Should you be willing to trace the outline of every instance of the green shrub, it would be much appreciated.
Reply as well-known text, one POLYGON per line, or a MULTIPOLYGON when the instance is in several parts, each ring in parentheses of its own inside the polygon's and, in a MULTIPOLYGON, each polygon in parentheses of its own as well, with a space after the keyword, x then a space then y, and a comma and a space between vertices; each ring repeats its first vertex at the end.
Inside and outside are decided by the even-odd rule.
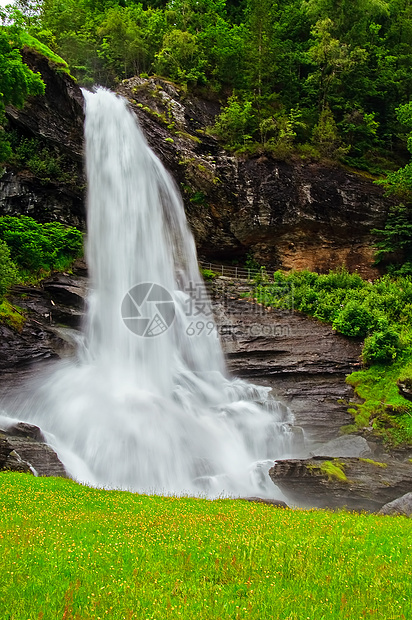
POLYGON ((43 270, 48 271, 54 269, 60 270, 68 267, 74 259, 81 254, 83 246, 82 233, 73 227, 67 227, 57 222, 42 224, 27 216, 16 217, 10 216, 0 217, 0 239, 7 244, 11 258, 21 270, 37 273, 43 270))
POLYGON ((392 362, 399 354, 401 350, 401 346, 399 333, 393 328, 387 327, 388 328, 375 332, 366 338, 362 354, 362 359, 365 364, 392 362))
POLYGON ((243 101, 239 100, 237 96, 233 95, 228 100, 227 105, 216 119, 213 129, 214 133, 225 142, 227 147, 234 148, 246 143, 251 140, 251 136, 254 117, 252 110, 252 104, 249 100, 243 101))
POLYGON ((200 272, 204 279, 209 281, 215 279, 217 276, 217 274, 211 270, 209 269, 200 268, 200 272))
POLYGON ((333 322, 333 329, 347 336, 354 337, 358 337, 362 338, 366 336, 373 324, 373 315, 363 306, 359 302, 351 301, 344 307, 333 322))
POLYGON ((16 267, 12 261, 10 257, 10 251, 8 247, 4 242, 0 240, 0 303, 8 287, 12 284, 17 280, 17 271, 16 267))
POLYGON ((333 291, 337 289, 358 289, 363 287, 366 284, 358 273, 351 274, 344 268, 335 271, 331 271, 327 274, 319 275, 314 284, 316 288, 329 291, 333 291))

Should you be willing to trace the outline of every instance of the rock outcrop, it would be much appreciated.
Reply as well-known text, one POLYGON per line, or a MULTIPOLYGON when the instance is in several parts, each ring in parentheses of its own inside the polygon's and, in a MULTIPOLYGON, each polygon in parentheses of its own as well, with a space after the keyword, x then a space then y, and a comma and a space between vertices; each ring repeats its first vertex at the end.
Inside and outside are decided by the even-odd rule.
POLYGON ((0 471, 17 471, 42 476, 54 476, 67 477, 67 472, 54 450, 46 443, 41 431, 38 427, 25 423, 19 423, 10 425, 6 418, 0 418, 0 471))
POLYGON ((129 100, 139 119, 150 145, 173 175, 183 191, 187 215, 202 256, 216 259, 241 259, 250 251, 263 264, 276 268, 324 271, 344 264, 366 276, 374 276, 371 229, 383 226, 389 206, 380 187, 373 184, 370 178, 340 168, 311 163, 276 161, 266 156, 254 157, 244 160, 228 155, 209 132, 219 108, 216 102, 201 101, 180 91, 165 80, 134 78, 123 82, 117 90, 129 100))
POLYGON ((364 437, 350 434, 338 437, 311 450, 310 455, 311 457, 338 458, 362 458, 371 457, 373 454, 373 449, 375 446, 370 445, 364 437))
POLYGON ((393 501, 386 504, 380 509, 379 514, 388 515, 399 515, 406 516, 412 519, 412 492, 409 492, 402 496, 398 498, 393 501))
MULTIPOLYGON (((378 274, 373 265, 372 229, 383 226, 390 203, 367 175, 357 174, 337 166, 333 167, 314 162, 278 161, 264 155, 243 159, 237 158, 224 151, 209 130, 220 108, 216 101, 206 101, 188 95, 165 80, 136 78, 125 80, 118 88, 118 92, 128 99, 138 117, 150 145, 172 174, 183 194, 187 216, 202 257, 215 260, 244 260, 247 253, 252 253, 257 260, 271 268, 325 270, 343 265, 368 277, 378 274)), ((26 49, 23 57, 31 68, 40 72, 46 84, 45 96, 30 98, 22 111, 9 107, 7 113, 10 125, 27 137, 37 137, 52 149, 67 156, 72 173, 71 181, 43 181, 30 172, 8 166, 0 181, 0 214, 27 214, 40 221, 56 220, 84 227, 84 177, 82 169, 83 122, 83 101, 81 91, 69 75, 55 69, 51 63, 36 52, 26 49)))
POLYGON ((345 508, 359 511, 363 510, 373 512, 377 511, 385 504, 410 491, 412 487, 412 463, 404 463, 391 459, 387 459, 383 462, 375 461, 369 459, 347 458, 341 458, 337 460, 321 457, 302 460, 279 460, 269 471, 269 476, 291 502, 299 505, 322 508, 345 508), (342 477, 335 476, 334 471, 343 473, 342 477))
POLYGON ((0 372, 15 372, 16 368, 31 366, 35 362, 49 360, 55 358, 64 357, 72 352, 76 336, 65 328, 80 328, 84 316, 87 288, 87 277, 77 275, 57 274, 43 281, 39 287, 15 286, 9 294, 9 300, 24 313, 26 318, 21 332, 0 322, 0 372))
POLYGON ((239 291, 229 282, 219 278, 211 292, 215 295, 216 315, 220 337, 227 359, 229 368, 233 374, 272 388, 273 394, 292 409, 296 425, 304 429, 307 439, 314 441, 329 441, 337 436, 341 427, 353 423, 353 418, 348 412, 348 403, 355 400, 353 389, 345 383, 346 376, 360 367, 361 341, 348 338, 334 332, 330 326, 296 312, 270 309, 266 309, 252 301, 238 299, 239 291))

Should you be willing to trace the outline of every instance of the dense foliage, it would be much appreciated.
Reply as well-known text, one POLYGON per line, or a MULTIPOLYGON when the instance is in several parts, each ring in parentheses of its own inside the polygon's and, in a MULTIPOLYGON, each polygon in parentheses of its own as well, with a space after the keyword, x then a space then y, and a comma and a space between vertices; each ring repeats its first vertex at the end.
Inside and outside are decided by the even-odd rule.
POLYGON ((365 369, 352 374, 349 379, 357 389, 359 395, 366 399, 366 404, 354 406, 351 410, 358 426, 367 426, 371 423, 390 443, 412 442, 412 404, 399 395, 396 383, 399 378, 412 376, 412 276, 392 278, 388 275, 378 279, 374 283, 364 280, 357 274, 351 274, 344 269, 326 274, 319 274, 307 271, 293 272, 288 275, 276 271, 271 282, 263 271, 253 292, 258 301, 269 307, 295 309, 332 325, 336 331, 350 337, 364 340, 362 359, 365 369), (389 414, 396 414, 396 418, 391 418, 389 414))
POLYGON ((12 284, 17 280, 17 269, 15 265, 12 261, 10 257, 10 251, 6 243, 0 240, 0 304, 2 301, 2 299, 8 287, 12 284))
POLYGON ((11 153, 9 142, 3 128, 5 107, 6 105, 11 104, 17 107, 22 107, 27 96, 30 95, 42 94, 44 91, 44 85, 39 74, 33 72, 29 68, 23 61, 19 50, 22 46, 19 36, 19 29, 15 28, 0 28, 0 163, 8 159, 11 153))
POLYGON ((265 505, 230 499, 209 500, 194 498, 148 496, 118 491, 92 489, 64 479, 40 477, 4 472, 0 476, 0 492, 3 508, 0 514, 0 543, 3 576, 0 585, 3 617, 18 620, 33 618, 99 619, 224 620, 312 619, 347 620, 362 618, 395 620, 412 616, 412 602, 407 593, 410 581, 412 521, 408 518, 338 512, 278 509, 265 505))
MULTIPOLYGON (((386 187, 386 194, 395 196, 402 201, 390 209, 384 229, 372 231, 377 235, 377 253, 376 257, 377 263, 386 263, 389 271, 399 275, 412 274, 412 162, 394 172, 389 173, 385 179, 378 182, 386 187)), ((407 142, 408 151, 412 154, 412 101, 407 104, 401 106, 396 110, 399 121, 408 129, 407 142)))
POLYGON ((363 359, 365 363, 392 361, 400 355, 402 351, 410 347, 412 353, 412 279, 408 276, 393 279, 388 276, 382 277, 373 283, 362 279, 358 274, 351 274, 343 269, 329 274, 319 274, 307 271, 293 272, 288 275, 278 272, 274 273, 273 283, 267 282, 258 285, 256 291, 257 298, 267 305, 274 307, 293 307, 320 320, 331 323, 336 331, 351 337, 366 338, 363 359))
POLYGON ((306 157, 343 158, 350 164, 378 171, 391 166, 394 171, 404 160, 404 128, 395 110, 409 103, 412 87, 410 64, 412 49, 412 4, 410 0, 292 0, 102 0, 17 0, 11 16, 34 36, 67 60, 73 73, 85 84, 99 83, 109 85, 138 73, 157 74, 193 88, 199 88, 229 102, 215 128, 226 145, 237 150, 263 148, 280 156, 286 156, 292 147, 306 157))
POLYGON ((83 246, 82 232, 73 227, 67 227, 58 222, 41 224, 26 216, 17 217, 5 216, 0 218, 0 240, 8 246, 11 258, 23 274, 28 272, 37 274, 42 271, 59 270, 66 268, 81 254, 83 246))

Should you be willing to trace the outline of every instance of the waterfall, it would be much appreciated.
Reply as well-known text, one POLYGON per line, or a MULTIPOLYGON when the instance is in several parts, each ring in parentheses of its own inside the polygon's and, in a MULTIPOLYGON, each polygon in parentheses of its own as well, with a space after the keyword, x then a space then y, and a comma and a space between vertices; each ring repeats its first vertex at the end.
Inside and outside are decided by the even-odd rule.
POLYGON ((148 146, 136 119, 125 100, 104 89, 93 93, 85 92, 86 110, 85 132, 88 187, 88 231, 86 251, 90 276, 90 290, 84 337, 75 360, 65 360, 41 388, 24 413, 25 419, 40 425, 72 476, 81 481, 110 488, 125 488, 148 493, 222 495, 245 495, 276 496, 276 489, 267 476, 268 462, 290 453, 290 412, 270 397, 270 390, 228 377, 208 297, 198 269, 194 240, 187 224, 181 198, 170 176, 148 146))

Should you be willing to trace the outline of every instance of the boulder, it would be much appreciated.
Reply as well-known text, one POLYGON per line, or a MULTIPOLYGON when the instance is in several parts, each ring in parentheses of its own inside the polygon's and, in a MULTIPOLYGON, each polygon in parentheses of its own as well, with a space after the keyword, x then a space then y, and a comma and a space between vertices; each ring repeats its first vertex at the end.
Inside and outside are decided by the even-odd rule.
POLYGON ((385 504, 392 501, 412 489, 412 464, 399 462, 392 459, 382 463, 360 458, 343 458, 332 460, 320 457, 309 459, 279 460, 269 471, 269 475, 273 482, 284 494, 291 504, 295 504, 306 507, 328 508, 330 509, 345 508, 350 510, 376 512, 385 504))
POLYGON ((42 476, 50 476, 67 477, 67 473, 56 453, 45 441, 43 433, 39 427, 27 423, 21 422, 15 424, 13 421, 11 425, 5 424, 6 419, 2 416, 2 430, 0 430, 0 471, 17 471, 42 476))
POLYGON ((65 274, 57 274, 42 281, 42 286, 44 290, 48 292, 54 305, 59 304, 84 311, 85 306, 85 302, 87 295, 87 282, 86 278, 69 276, 65 274))
POLYGON ((15 472, 24 473, 35 474, 35 470, 31 466, 30 464, 22 459, 18 453, 13 450, 9 454, 1 470, 2 471, 11 471, 15 472))
POLYGON ((400 380, 399 379, 397 383, 399 392, 404 398, 410 401, 412 401, 412 380, 408 378, 402 381, 400 380))
POLYGON ((242 500, 254 503, 262 503, 271 506, 275 508, 284 508, 282 509, 288 508, 288 505, 284 502, 280 500, 271 499, 256 497, 244 497, 246 498, 241 498, 242 500))
POLYGON ((313 457, 323 457, 328 458, 345 457, 349 458, 354 457, 369 457, 372 455, 372 451, 366 439, 360 436, 350 435, 344 435, 328 442, 311 451, 310 456, 313 457))
POLYGON ((404 495, 386 504, 380 509, 378 514, 387 515, 402 515, 407 517, 412 518, 412 492, 409 492, 404 495))
POLYGON ((14 424, 7 429, 7 434, 9 435, 28 438, 33 439, 40 442, 45 442, 44 436, 40 428, 37 426, 23 422, 19 422, 16 424, 14 424))

